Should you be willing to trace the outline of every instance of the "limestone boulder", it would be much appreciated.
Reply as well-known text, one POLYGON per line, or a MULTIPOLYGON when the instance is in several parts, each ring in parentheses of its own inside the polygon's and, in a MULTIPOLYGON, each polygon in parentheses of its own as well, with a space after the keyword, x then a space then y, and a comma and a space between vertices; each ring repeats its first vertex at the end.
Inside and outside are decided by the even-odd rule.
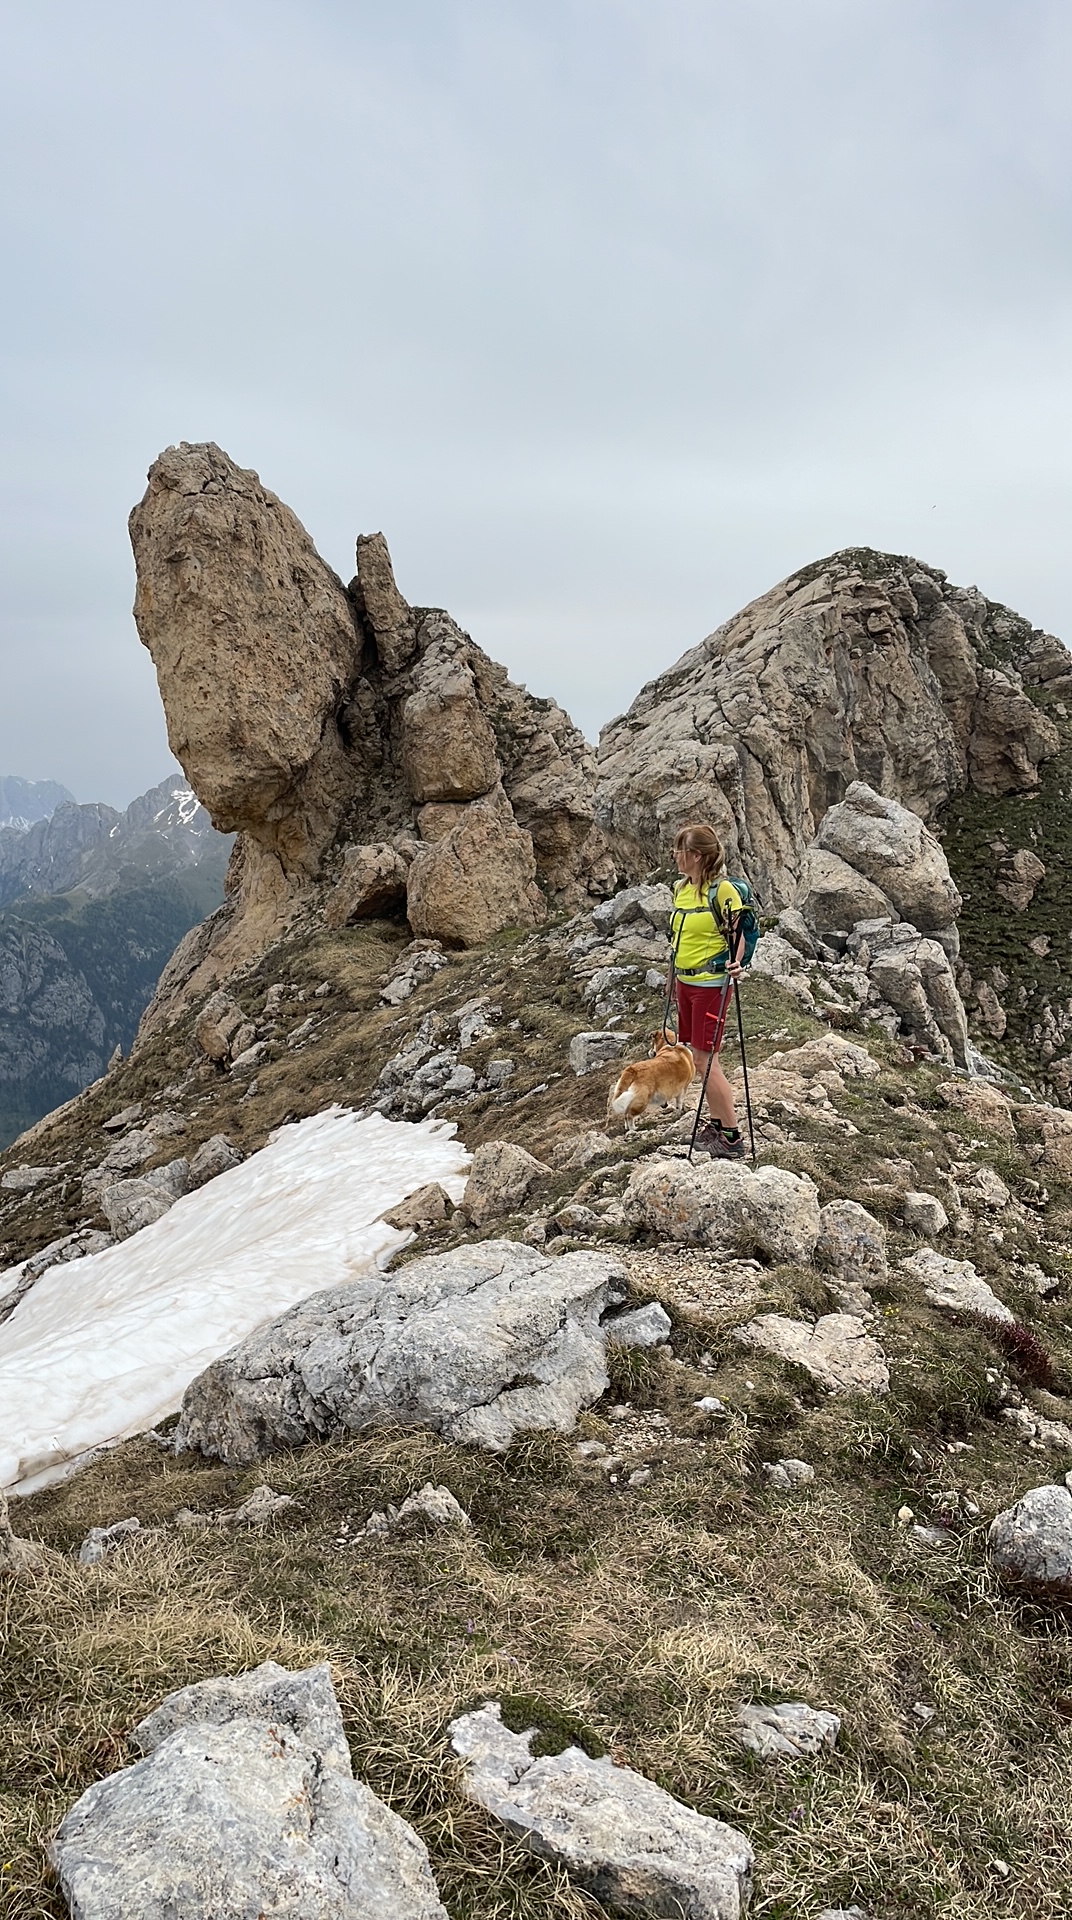
POLYGON ((209 995, 195 1023, 194 1037, 201 1050, 210 1061, 221 1063, 229 1059, 232 1039, 242 1026, 245 1017, 238 1003, 224 989, 218 989, 209 995))
POLYGON ((928 1303, 949 1310, 971 1314, 980 1314, 1008 1325, 1014 1324, 1015 1317, 969 1261, 959 1261, 940 1254, 932 1248, 926 1247, 900 1261, 901 1270, 911 1275, 922 1284, 928 1303))
POLYGON ((1072 1175, 1072 1112, 1042 1105, 1025 1105, 1016 1108, 1015 1117, 1017 1127, 1030 1139, 1039 1138, 1042 1149, 1042 1164, 1061 1175, 1072 1175))
POLYGON ((980 1080, 958 1080, 940 1083, 935 1091, 940 1104, 949 1111, 962 1114, 973 1125, 1007 1140, 1016 1140, 1016 1129, 1011 1101, 997 1087, 980 1080))
POLYGON ((487 1240, 414 1261, 395 1274, 367 1274, 351 1284, 310 1297, 276 1321, 261 1328, 198 1376, 184 1395, 176 1445, 239 1466, 282 1449, 379 1426, 421 1425, 459 1443, 501 1451, 519 1431, 571 1429, 581 1408, 599 1398, 608 1384, 601 1316, 625 1297, 624 1274, 610 1255, 579 1251, 551 1259, 524 1244, 487 1240))
POLYGON ((519 827, 505 794, 500 786, 485 798, 466 808, 451 831, 417 851, 407 877, 407 914, 414 933, 463 947, 478 945, 510 926, 534 927, 546 919, 547 905, 536 883, 536 863, 530 836, 519 827))
POLYGON ((910 1190, 905 1193, 902 1208, 904 1224, 910 1230, 930 1238, 948 1230, 950 1223, 946 1209, 937 1195, 923 1191, 910 1190))
POLYGON ((812 1325, 777 1314, 762 1315, 736 1330, 736 1337, 745 1345, 774 1355, 804 1367, 821 1386, 833 1393, 849 1392, 883 1394, 889 1390, 889 1372, 880 1345, 868 1332, 864 1320, 856 1315, 838 1313, 823 1316, 812 1325))
POLYGON ((223 1133, 217 1133, 208 1139, 197 1149, 189 1163, 188 1187, 193 1191, 223 1173, 228 1172, 242 1163, 242 1154, 223 1133))
POLYGON ((388 1224, 403 1230, 417 1230, 444 1223, 453 1210, 453 1203, 443 1187, 436 1181, 422 1186, 383 1216, 388 1224))
POLYGON ((743 1163, 728 1161, 643 1160, 632 1174, 622 1200, 624 1216, 629 1225, 673 1240, 747 1254, 757 1253, 774 1262, 810 1263, 820 1234, 820 1213, 817 1191, 811 1179, 768 1165, 754 1171, 743 1163))
POLYGON ((621 927, 636 924, 647 925, 660 932, 668 932, 673 904, 673 895, 668 885, 660 883, 639 885, 621 890, 595 907, 592 915, 595 926, 602 932, 612 932, 621 927))
POLYGON ((812 1078, 832 1084, 832 1075, 839 1081, 874 1078, 881 1070, 879 1064, 865 1047, 832 1033, 809 1041, 795 1048, 770 1054, 764 1063, 769 1070, 812 1078))
POLYGON ((1072 1493, 1067 1486, 1047 1485, 1031 1489, 1010 1508, 998 1513, 990 1528, 988 1540, 991 1558, 1004 1583, 1042 1600, 1072 1601, 1072 1493))
POLYGON ((968 771, 972 785, 982 793, 995 794, 1032 789, 1039 784, 1038 764, 1058 752, 1061 738, 1054 723, 1024 696, 1023 690, 1006 672, 990 668, 979 673, 979 690, 973 709, 968 771))
MULTIPOLYGON (((560 907, 588 905, 614 890, 616 865, 595 813, 593 752, 561 708, 518 687, 442 609, 412 609, 399 591, 382 533, 357 539, 357 575, 347 590, 322 560, 291 511, 216 447, 183 445, 160 456, 130 523, 138 576, 136 612, 142 637, 156 661, 173 746, 215 821, 237 831, 225 905, 177 948, 144 1021, 147 1034, 268 947, 298 917, 323 913, 331 926, 401 905, 410 853, 420 848, 412 889, 413 925, 457 944, 472 944, 509 925, 536 925, 545 917, 545 893, 560 907)), ((210 1057, 225 1058, 210 1036, 210 1057)))
POLYGON ((572 1880, 613 1911, 683 1916, 683 1920, 744 1920, 750 1903, 755 1856, 748 1841, 736 1828, 695 1811, 632 1769, 569 1747, 557 1755, 531 1756, 534 1730, 514 1734, 503 1724, 498 1701, 455 1719, 450 1728, 452 1747, 464 1764, 462 1787, 467 1796, 540 1855, 564 1867, 572 1880))
POLYGON ((402 765, 408 791, 414 802, 466 802, 487 792, 498 782, 500 770, 494 733, 479 703, 473 671, 464 660, 433 645, 422 660, 419 684, 402 706, 402 765))
POLYGON ((300 1913, 304 1920, 446 1920, 423 1844, 412 1828, 355 1778, 327 1665, 292 1674, 270 1661, 249 1674, 198 1683, 170 1696, 134 1730, 133 1744, 147 1757, 89 1787, 65 1817, 49 1851, 72 1914, 91 1920, 244 1920, 253 1915, 300 1913))
POLYGON ((627 1310, 609 1318, 605 1324, 606 1337, 613 1343, 626 1347, 653 1348, 667 1342, 672 1330, 672 1321, 660 1303, 651 1302, 644 1306, 627 1310))
POLYGON ((891 914, 892 904, 886 893, 842 857, 817 843, 804 852, 797 907, 809 931, 820 939, 832 931, 848 931, 858 922, 891 914))
POLYGON ((1027 910, 1041 881, 1046 875, 1046 866, 1030 849, 1020 848, 1007 857, 999 869, 995 884, 995 891, 1011 905, 1017 914, 1027 910))
POLYGON ((889 943, 873 954, 868 972, 872 983, 889 1006, 900 1015, 902 1026, 933 1054, 953 1065, 968 1067, 969 1051, 967 1016, 948 955, 936 940, 920 937, 910 925, 893 928, 889 943))
POLYGON ((350 596, 358 619, 385 674, 393 679, 409 665, 418 649, 418 619, 398 589, 387 542, 381 531, 370 535, 359 535, 356 541, 357 574, 350 587, 350 596))
POLYGON ((360 665, 361 644, 345 587, 319 555, 297 517, 249 471, 238 468, 217 446, 181 444, 164 452, 150 468, 147 491, 129 519, 138 580, 134 611, 139 633, 156 666, 172 750, 219 831, 245 833, 265 858, 277 862, 285 881, 311 874, 335 827, 341 798, 349 784, 336 716, 360 665))
POLYGON ((548 1167, 515 1143, 491 1140, 476 1149, 461 1205, 463 1212, 474 1225, 482 1225, 490 1219, 503 1218, 517 1211, 524 1202, 535 1181, 549 1172, 548 1167))
POLYGON ((622 1030, 598 1029, 576 1033, 571 1038, 568 1053, 569 1065, 575 1076, 582 1077, 620 1059, 629 1044, 629 1034, 622 1030))
POLYGON ((737 1709, 737 1737, 740 1744, 764 1760, 791 1761, 814 1757, 835 1747, 841 1724, 840 1716, 827 1709, 815 1709, 802 1702, 796 1701, 770 1705, 743 1705, 737 1709))
POLYGON ((389 914, 406 901, 407 863, 392 845, 380 843, 346 848, 340 877, 325 901, 324 918, 329 927, 336 928, 351 924, 361 919, 389 914))
POLYGON ((159 1219, 190 1189, 190 1166, 185 1157, 179 1157, 147 1174, 106 1185, 101 1192, 99 1202, 115 1241, 124 1240, 159 1219))
MULTIPOLYGON (((858 780, 849 785, 843 801, 827 809, 816 837, 816 847, 838 857, 878 889, 900 917, 926 934, 949 926, 955 921, 962 903, 942 847, 916 812, 858 780)), ((855 914, 854 921, 878 917, 887 907, 855 914)))
POLYGON ((820 1231, 814 1254, 815 1262, 828 1276, 832 1292, 845 1295, 843 1302, 852 1311, 870 1311, 873 1304, 867 1289, 885 1284, 888 1277, 888 1264, 885 1229, 864 1207, 851 1200, 839 1199, 827 1203, 820 1211, 820 1231))

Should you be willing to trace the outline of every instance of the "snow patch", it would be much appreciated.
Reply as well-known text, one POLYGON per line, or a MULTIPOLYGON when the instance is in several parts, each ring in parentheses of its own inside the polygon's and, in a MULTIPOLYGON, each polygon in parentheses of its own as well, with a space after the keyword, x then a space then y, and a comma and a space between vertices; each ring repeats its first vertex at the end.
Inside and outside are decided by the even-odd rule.
MULTIPOLYGON (((186 1386, 200 1371, 255 1329, 313 1293, 347 1283, 409 1242, 413 1234, 386 1225, 381 1216, 426 1183, 438 1181, 456 1202, 464 1192, 469 1156, 449 1122, 392 1122, 377 1113, 364 1118, 337 1106, 274 1133, 263 1150, 179 1201, 159 1220, 119 1245, 45 1271, 0 1330, 0 1487, 25 1494, 62 1477, 82 1455, 148 1428, 177 1409, 186 1386)), ((22 1267, 0 1274, 0 1299, 11 1290, 22 1267)))

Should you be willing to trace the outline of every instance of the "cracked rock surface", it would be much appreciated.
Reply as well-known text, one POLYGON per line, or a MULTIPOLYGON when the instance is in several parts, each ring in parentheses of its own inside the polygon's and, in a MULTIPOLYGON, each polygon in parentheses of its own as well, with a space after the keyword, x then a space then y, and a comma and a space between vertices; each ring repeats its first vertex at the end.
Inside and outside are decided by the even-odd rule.
POLYGON ((72 1913, 80 1920, 254 1920, 269 1914, 302 1914, 302 1920, 446 1920, 423 1844, 412 1828, 355 1778, 327 1664, 294 1674, 269 1661, 251 1673, 201 1682, 171 1695, 135 1729, 132 1741, 147 1757, 89 1787, 65 1818, 50 1851, 72 1913))
POLYGON ((514 1734, 503 1724, 498 1701, 454 1721, 450 1729, 454 1751, 467 1763, 463 1783, 466 1793, 538 1853, 560 1863, 578 1883, 617 1911, 641 1915, 677 1915, 682 1920, 741 1920, 749 1905, 753 1868, 753 1850, 741 1832, 723 1822, 701 1815, 634 1770, 570 1747, 557 1755, 533 1758, 530 1749, 533 1733, 514 1734))
POLYGON ((372 1426, 398 1424, 425 1426, 457 1442, 502 1451, 519 1431, 571 1430, 579 1411, 599 1398, 608 1385, 602 1315, 625 1296, 624 1274, 618 1260, 602 1253, 572 1252, 552 1259, 530 1247, 507 1241, 485 1241, 416 1260, 393 1275, 366 1274, 353 1284, 316 1294, 244 1341, 203 1372, 185 1392, 176 1445, 237 1465, 316 1438, 337 1437, 372 1426))

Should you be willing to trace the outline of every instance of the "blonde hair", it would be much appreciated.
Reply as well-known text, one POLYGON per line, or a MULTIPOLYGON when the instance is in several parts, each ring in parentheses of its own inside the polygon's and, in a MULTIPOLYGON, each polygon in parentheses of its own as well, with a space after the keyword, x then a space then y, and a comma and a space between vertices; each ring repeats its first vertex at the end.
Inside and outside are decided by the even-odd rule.
POLYGON ((723 870, 724 862, 724 850, 719 836, 711 826, 705 823, 693 823, 682 826, 675 839, 674 848, 675 856, 685 852, 699 855, 701 859, 701 870, 697 889, 703 894, 713 885, 723 870))

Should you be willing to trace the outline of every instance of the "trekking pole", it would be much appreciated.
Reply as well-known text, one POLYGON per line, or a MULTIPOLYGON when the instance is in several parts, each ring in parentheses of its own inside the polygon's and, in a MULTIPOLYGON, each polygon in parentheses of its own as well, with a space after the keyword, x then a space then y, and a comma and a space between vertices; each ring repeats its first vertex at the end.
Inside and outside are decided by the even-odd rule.
POLYGON ((704 1111, 706 1090, 712 1063, 722 1044, 728 1008, 730 986, 728 982, 723 992, 721 1006, 711 1038, 711 1044, 694 1119, 687 1158, 691 1164, 701 1116, 704 1111))
POLYGON ((751 1158, 754 1165, 756 1158, 753 1118, 751 1106, 742 1012, 739 991, 739 983, 736 979, 733 984, 737 1013, 739 1039, 751 1151, 751 1158))

